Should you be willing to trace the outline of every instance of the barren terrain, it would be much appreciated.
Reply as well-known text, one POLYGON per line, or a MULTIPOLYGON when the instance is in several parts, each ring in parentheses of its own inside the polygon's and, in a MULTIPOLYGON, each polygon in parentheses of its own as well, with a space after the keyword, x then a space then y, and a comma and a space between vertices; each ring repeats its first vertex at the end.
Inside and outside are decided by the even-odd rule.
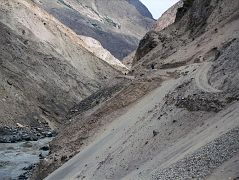
MULTIPOLYGON (((30 134, 37 132, 41 136, 54 134, 49 129, 57 129, 58 134, 49 145, 49 155, 42 158, 40 162, 35 168, 31 178, 35 180, 86 179, 92 180, 119 179, 231 179, 235 180, 239 178, 239 59, 239 0, 184 0, 182 7, 176 8, 176 14, 166 13, 165 18, 174 19, 173 23, 157 31, 153 30, 149 31, 140 42, 137 50, 124 62, 131 68, 128 74, 123 74, 119 71, 127 72, 127 68, 102 47, 99 42, 88 37, 79 36, 73 31, 62 24, 56 19, 31 1, 3 0, 0 7, 0 38, 3 42, 0 46, 0 118, 1 126, 0 133, 13 132, 24 129, 30 130, 30 134)), ((96 10, 102 12, 109 7, 105 0, 101 2, 106 5, 100 8, 99 1, 83 1, 90 9, 81 9, 85 15, 100 22, 102 16, 92 12, 96 10)), ((68 7, 65 1, 61 1, 61 6, 70 8, 76 1, 68 0, 68 7)), ((141 8, 133 3, 137 1, 128 1, 137 8, 141 8)), ((3 141, 15 141, 16 139, 3 139, 3 141)), ((81 3, 77 8, 83 8, 81 3)), ((36 137, 30 136, 28 140, 36 137)))
MULTIPOLYGON (((94 111, 86 111, 84 116, 80 115, 75 116, 70 125, 63 129, 63 135, 56 139, 51 145, 54 153, 50 155, 50 160, 43 165, 51 164, 53 158, 57 163, 62 154, 69 160, 45 179, 194 179, 216 179, 220 170, 225 167, 223 171, 225 179, 235 179, 239 177, 238 164, 237 158, 239 154, 238 130, 239 124, 238 104, 239 74, 238 70, 239 22, 239 3, 235 0, 231 0, 227 5, 224 0, 213 1, 194 0, 196 1, 186 1, 183 7, 177 13, 176 22, 160 32, 149 32, 141 42, 135 56, 132 69, 129 75, 134 77, 131 83, 139 81, 144 84, 146 79, 151 85, 157 85, 152 89, 147 89, 147 93, 141 95, 142 89, 135 91, 135 87, 125 86, 131 89, 135 98, 139 93, 141 97, 124 107, 118 106, 116 111, 105 108, 106 103, 111 105, 117 95, 94 107, 94 111), (70 144, 74 144, 74 146, 62 148, 60 144, 68 141, 71 136, 70 144), (70 131, 67 127, 80 127, 75 131, 70 131), (99 110, 102 116, 95 115, 99 110), (83 126, 77 124, 86 121, 83 126), (98 117, 92 121, 88 120, 94 117, 98 117), (73 132, 70 137, 67 132, 73 132), (74 156, 76 149, 79 153, 74 156), (190 16, 196 12, 196 16, 190 16), (72 156, 66 156, 71 152, 72 156), (201 21, 196 21, 199 17, 201 21), (228 167, 232 167, 233 171, 228 167)), ((123 89, 118 94, 125 95, 125 100, 117 98, 119 104, 130 98, 123 89)))

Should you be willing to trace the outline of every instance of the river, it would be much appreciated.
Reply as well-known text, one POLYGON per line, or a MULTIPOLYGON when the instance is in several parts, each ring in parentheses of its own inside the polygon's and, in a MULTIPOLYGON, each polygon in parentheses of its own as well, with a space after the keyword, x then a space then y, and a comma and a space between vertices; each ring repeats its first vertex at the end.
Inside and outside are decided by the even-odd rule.
POLYGON ((27 171, 22 169, 26 168, 25 169, 34 164, 38 163, 40 160, 39 156, 41 153, 44 157, 48 155, 49 152, 47 151, 40 150, 40 148, 48 145, 48 143, 53 139, 51 138, 46 138, 36 141, 23 142, 13 143, 0 143, 0 180, 11 179, 18 179, 20 175, 21 175, 27 171))

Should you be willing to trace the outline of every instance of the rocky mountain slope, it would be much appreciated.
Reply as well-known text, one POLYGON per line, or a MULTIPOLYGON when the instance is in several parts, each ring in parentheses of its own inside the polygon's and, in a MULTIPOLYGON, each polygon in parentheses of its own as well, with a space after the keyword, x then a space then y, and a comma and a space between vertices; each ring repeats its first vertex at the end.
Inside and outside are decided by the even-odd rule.
POLYGON ((171 7, 164 13, 162 15, 153 26, 153 29, 156 31, 160 31, 167 27, 175 22, 175 20, 178 9, 182 7, 183 6, 183 2, 182 0, 180 1, 171 7))
POLYGON ((54 128, 65 121, 66 112, 77 103, 105 85, 108 80, 120 73, 107 63, 99 58, 89 51, 90 47, 86 46, 84 41, 72 31, 31 1, 27 0, 20 1, 16 0, 4 0, 0 2, 0 40, 1 38, 0 50, 0 126, 3 127, 21 126, 54 128))
MULTIPOLYGON (((159 19, 153 24, 152 29, 154 31, 160 31, 167 27, 175 22, 177 12, 179 8, 183 6, 183 2, 182 0, 180 1, 171 7, 166 11, 165 11, 159 19)), ((134 51, 123 59, 122 62, 123 64, 129 68, 131 69, 134 58, 136 50, 134 51)))
POLYGON ((151 27, 151 26, 154 21, 151 14, 145 6, 138 0, 128 0, 130 1, 122 0, 84 0, 80 1, 76 0, 34 0, 39 6, 43 8, 63 23, 69 27, 79 35, 81 35, 95 39, 101 43, 103 47, 109 51, 118 59, 122 59, 134 50, 136 49, 139 41, 151 27))
POLYGON ((184 0, 183 7, 178 9, 175 23, 159 32, 151 31, 142 39, 136 53, 131 72, 126 76, 118 78, 112 86, 98 91, 82 101, 68 112, 69 123, 50 145, 51 151, 50 156, 41 162, 33 178, 60 179, 215 179, 219 177, 223 179, 237 179, 239 175, 238 167, 239 145, 239 106, 238 102, 239 98, 239 60, 238 48, 239 44, 239 0, 184 0), (48 176, 46 175, 58 167, 61 167, 48 176))

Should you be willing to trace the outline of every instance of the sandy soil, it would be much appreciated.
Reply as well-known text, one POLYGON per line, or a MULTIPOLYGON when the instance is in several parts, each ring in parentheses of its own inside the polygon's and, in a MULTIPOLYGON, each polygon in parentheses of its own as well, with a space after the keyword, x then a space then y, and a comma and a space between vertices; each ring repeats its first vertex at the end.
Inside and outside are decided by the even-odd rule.
MULTIPOLYGON (((158 34, 158 38, 165 40, 136 62, 134 62, 133 69, 130 74, 134 76, 133 82, 144 78, 152 81, 158 76, 164 81, 158 88, 146 94, 136 101, 132 101, 126 109, 118 109, 121 115, 110 117, 104 114, 100 119, 109 118, 94 135, 90 137, 87 144, 79 148, 80 152, 61 167, 49 175, 46 179, 194 179, 217 178, 217 174, 223 167, 225 178, 236 178, 237 172, 230 172, 230 166, 235 169, 238 165, 238 161, 234 160, 237 156, 239 151, 238 132, 239 123, 238 82, 238 40, 239 34, 238 27, 238 1, 231 0, 231 4, 222 9, 220 14, 218 9, 224 5, 224 1, 211 1, 213 5, 218 4, 207 19, 204 33, 195 35, 194 40, 190 39, 190 33, 185 31, 184 27, 177 26, 187 23, 187 17, 158 34), (177 36, 172 36, 178 29, 177 36), (217 27, 211 27, 217 23, 217 27)), ((76 123, 85 119, 75 116, 76 123)), ((74 137, 81 142, 86 142, 78 137, 74 137)), ((104 121, 96 121, 95 123, 101 123, 104 121)), ((112 102, 108 99, 107 103, 112 102)), ((112 112, 108 109, 107 113, 112 112)), ((193 24, 191 29, 195 28, 193 24)))
MULTIPOLYGON (((46 179, 70 179, 78 176, 79 172, 89 170, 88 166, 95 164, 93 168, 97 168, 97 163, 96 165, 95 161, 97 157, 102 160, 102 158, 98 157, 102 152, 104 155, 106 150, 111 146, 122 140, 119 139, 119 137, 126 133, 132 128, 129 128, 135 125, 141 118, 143 116, 157 104, 163 98, 167 91, 172 85, 169 81, 166 85, 162 86, 165 88, 159 88, 151 93, 145 97, 138 103, 131 107, 128 112, 112 123, 100 137, 95 140, 93 144, 92 144, 79 154, 77 155, 76 159, 74 158, 65 164, 58 170, 56 171, 50 176, 46 179), (147 104, 147 108, 145 108, 145 104, 147 104), (85 168, 85 163, 88 164, 85 168), (157 95, 160 94, 160 96, 157 95), (77 167, 76 168, 71 167, 77 167)), ((101 160, 96 160, 99 162, 101 160)))

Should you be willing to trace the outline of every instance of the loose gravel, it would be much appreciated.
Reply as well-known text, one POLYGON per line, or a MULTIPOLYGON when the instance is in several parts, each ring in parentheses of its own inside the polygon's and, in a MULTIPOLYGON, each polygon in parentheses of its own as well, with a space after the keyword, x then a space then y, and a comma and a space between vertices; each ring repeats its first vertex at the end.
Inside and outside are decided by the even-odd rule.
POLYGON ((226 161, 232 158, 235 154, 239 152, 239 127, 236 127, 225 134, 221 136, 215 140, 209 143, 192 154, 187 156, 181 160, 167 168, 163 169, 157 171, 153 174, 151 179, 158 179, 162 180, 167 179, 176 179, 180 180, 191 179, 205 179, 205 177, 211 174, 214 169, 218 167, 226 161))

